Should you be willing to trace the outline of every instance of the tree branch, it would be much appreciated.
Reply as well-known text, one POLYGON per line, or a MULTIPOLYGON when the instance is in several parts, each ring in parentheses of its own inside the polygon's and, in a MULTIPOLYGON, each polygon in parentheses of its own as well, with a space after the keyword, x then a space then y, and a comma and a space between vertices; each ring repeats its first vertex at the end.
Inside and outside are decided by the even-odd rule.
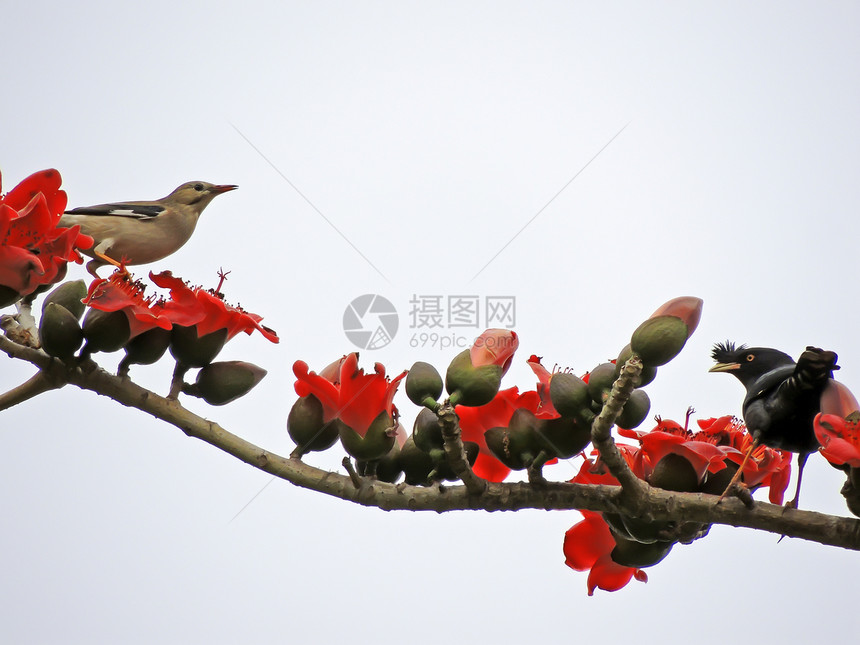
POLYGON ((66 383, 49 379, 44 371, 39 371, 24 383, 0 395, 0 411, 7 409, 45 392, 54 389, 61 387, 66 383))
POLYGON ((638 356, 634 355, 623 366, 600 413, 592 424, 592 442, 611 473, 619 482, 632 503, 639 503, 648 493, 649 486, 634 474, 619 451, 611 435, 611 429, 636 386, 639 382, 642 369, 642 363, 638 356))
MULTIPOLYGON (((158 395, 128 380, 112 375, 88 362, 82 367, 69 368, 63 373, 66 382, 110 398, 172 424, 189 436, 200 439, 250 465, 301 487, 367 506, 374 506, 386 511, 401 510, 446 512, 456 510, 514 511, 527 508, 551 510, 583 509, 604 512, 630 512, 625 490, 620 487, 548 482, 539 487, 524 483, 503 483, 485 482, 483 494, 476 495, 465 486, 427 488, 400 484, 395 485, 367 479, 357 489, 350 477, 309 466, 296 457, 287 458, 265 450, 229 432, 218 424, 195 415, 173 400, 158 395)), ((671 520, 751 528, 853 550, 860 550, 860 519, 839 517, 756 502, 754 509, 748 509, 737 499, 727 499, 717 506, 715 495, 674 493, 646 486, 641 503, 636 505, 637 515, 647 520, 671 520)), ((53 360, 43 352, 20 346, 0 335, 0 349, 12 357, 28 361, 41 368, 49 368, 53 360)))
POLYGON ((453 405, 446 401, 436 412, 439 419, 444 443, 444 448, 447 460, 454 474, 462 481, 470 493, 477 495, 483 494, 486 490, 488 482, 475 474, 470 467, 467 458, 456 413, 453 405))

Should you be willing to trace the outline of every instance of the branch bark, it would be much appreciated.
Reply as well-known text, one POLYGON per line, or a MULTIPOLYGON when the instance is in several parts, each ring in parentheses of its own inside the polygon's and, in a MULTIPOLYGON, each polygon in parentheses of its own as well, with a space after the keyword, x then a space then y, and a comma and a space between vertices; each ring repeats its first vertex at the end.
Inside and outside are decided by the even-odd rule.
POLYGON ((619 451, 611 435, 611 429, 633 391, 640 381, 640 376, 643 366, 640 358, 634 355, 623 366, 600 413, 592 424, 592 442, 612 475, 618 480, 631 503, 640 503, 648 493, 649 486, 634 474, 619 451))
POLYGON ((469 492, 476 495, 482 495, 486 490, 488 482, 475 474, 470 467, 462 440, 461 431, 454 406, 446 401, 436 413, 440 421, 444 443, 444 448, 447 460, 454 474, 462 481, 469 492))
MULTIPOLYGON (((109 397, 124 405, 135 408, 173 425, 189 436, 199 439, 254 467, 299 486, 352 502, 385 510, 435 511, 440 513, 455 510, 514 511, 527 508, 551 510, 583 509, 604 512, 630 512, 625 498, 626 490, 621 487, 550 482, 537 487, 526 483, 485 483, 484 493, 477 495, 464 486, 426 488, 401 484, 391 484, 365 479, 357 488, 350 477, 316 468, 295 457, 287 458, 268 451, 187 410, 177 401, 160 396, 128 380, 112 375, 88 362, 85 366, 69 367, 62 371, 63 382, 109 397)), ((860 519, 831 516, 811 511, 797 510, 757 501, 753 509, 748 509, 737 499, 728 499, 717 505, 717 496, 674 493, 646 486, 636 507, 638 516, 648 520, 673 520, 751 528, 853 550, 860 550, 860 519)), ((53 360, 42 351, 21 346, 0 335, 0 349, 11 357, 25 360, 43 369, 49 369, 53 360)), ((612 453, 599 426, 598 433, 607 455, 612 453)))

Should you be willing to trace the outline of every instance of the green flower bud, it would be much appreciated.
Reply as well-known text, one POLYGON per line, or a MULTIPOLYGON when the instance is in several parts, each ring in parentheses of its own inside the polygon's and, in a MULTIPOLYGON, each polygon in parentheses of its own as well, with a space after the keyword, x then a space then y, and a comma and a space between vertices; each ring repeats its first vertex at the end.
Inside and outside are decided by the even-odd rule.
POLYGON ((171 330, 155 327, 140 334, 129 341, 125 346, 126 355, 122 362, 127 366, 133 364, 149 365, 158 361, 165 353, 170 343, 171 337, 171 330))
POLYGON ((45 352, 64 361, 68 361, 80 347, 83 341, 83 333, 77 318, 64 307, 58 304, 50 303, 43 311, 39 326, 39 332, 41 344, 45 352))
POLYGON ((699 488, 699 481, 695 470, 690 461, 680 455, 673 453, 669 453, 660 459, 653 469, 649 482, 652 486, 675 492, 697 492, 699 488))
POLYGON ((609 526, 613 537, 619 536, 625 539, 634 539, 629 534, 625 525, 624 524, 621 514, 604 512, 601 515, 609 526))
POLYGON ((377 480, 389 483, 394 483, 399 479, 400 475, 403 471, 401 464, 401 448, 396 440, 391 449, 386 455, 379 459, 374 461, 357 461, 356 465, 356 469, 359 475, 366 476, 374 476, 377 480))
POLYGON ((671 316, 663 316, 647 320, 638 327, 631 338, 631 349, 642 358, 643 364, 652 367, 663 365, 667 363, 679 353, 685 344, 688 336, 688 330, 686 325, 681 319, 671 316))
POLYGON ((405 388, 407 396, 415 405, 422 406, 429 404, 434 406, 443 392, 443 381, 435 367, 425 362, 418 361, 411 367, 406 377, 405 388))
POLYGON ((561 417, 556 419, 546 419, 536 430, 537 438, 540 445, 550 456, 567 459, 581 452, 591 441, 591 425, 583 421, 578 417, 561 417))
POLYGON ((171 332, 171 338, 170 351, 177 362, 188 367, 203 367, 211 363, 221 350, 226 342, 228 332, 226 328, 220 329, 198 338, 196 326, 185 326, 173 325, 171 332))
POLYGON ((346 452, 358 460, 378 460, 389 452, 395 441, 395 427, 391 417, 383 410, 371 424, 364 436, 341 422, 338 423, 338 429, 341 442, 346 452))
MULTIPOLYGON (((624 365, 634 354, 630 344, 627 344, 621 351, 616 361, 615 377, 618 378, 624 365)), ((637 387, 643 387, 653 381, 657 373, 657 368, 643 364, 643 367, 640 373, 640 381, 637 387)))
POLYGON ((615 365, 609 362, 596 366, 590 373, 588 377, 588 391, 593 401, 602 405, 609 393, 616 378, 615 373, 615 365))
POLYGON ((217 406, 224 405, 245 395, 258 384, 267 373, 265 369, 250 363, 241 361, 224 361, 210 364, 199 370, 196 380, 196 391, 207 403, 217 406))
POLYGON ((87 355, 97 352, 113 352, 119 350, 128 342, 130 334, 130 327, 128 319, 125 313, 121 311, 108 312, 89 307, 83 320, 82 329, 86 343, 81 355, 87 355))
POLYGON ((665 541, 666 532, 670 530, 676 523, 669 521, 654 521, 631 517, 626 515, 620 515, 626 533, 634 541, 644 544, 652 544, 659 541, 665 541))
POLYGON ((615 535, 616 545, 609 556, 618 565, 639 568, 650 567, 662 561, 670 552, 676 542, 664 542, 660 541, 648 544, 627 540, 622 537, 615 535))
POLYGON ((565 372, 553 373, 550 379, 550 397, 553 405, 558 413, 565 417, 576 417, 589 407, 591 401, 587 384, 573 374, 565 372))
POLYGON ((78 280, 74 281, 66 282, 57 287, 47 296, 42 305, 43 315, 48 305, 53 303, 63 306, 74 316, 76 320, 80 320, 86 307, 82 301, 87 296, 87 286, 83 280, 78 280))
POLYGON ((616 420, 616 424, 619 428, 626 429, 631 429, 640 425, 646 418, 650 410, 650 399, 645 391, 640 389, 635 389, 631 394, 628 400, 616 420))
POLYGON ((520 470, 528 468, 542 449, 537 434, 542 423, 530 411, 520 408, 515 411, 507 428, 498 427, 485 431, 485 439, 488 447, 499 460, 508 467, 514 470, 520 470))
POLYGON ((634 331, 630 341, 632 351, 639 355, 646 366, 657 367, 667 363, 679 353, 698 324, 701 315, 703 300, 692 297, 682 297, 671 300, 663 305, 634 331))
POLYGON ((425 453, 444 452, 444 441, 439 420, 435 413, 425 407, 419 413, 416 418, 414 423, 412 437, 416 446, 425 453))
POLYGON ((446 389, 451 398, 451 403, 472 407, 484 405, 490 402, 498 392, 503 374, 503 367, 491 364, 474 367, 472 363, 469 350, 464 350, 453 359, 447 370, 445 383, 446 389))
POLYGON ((733 462, 728 461, 724 461, 727 467, 715 473, 707 472, 705 478, 704 482, 700 484, 699 492, 715 495, 720 495, 725 491, 738 469, 739 465, 733 462))
POLYGON ((287 432, 297 446, 296 454, 301 455, 310 452, 328 450, 338 439, 338 426, 335 422, 324 423, 323 408, 321 403, 313 393, 298 399, 291 408, 287 421, 287 432))
MULTIPOLYGON (((437 481, 455 481, 459 478, 454 474, 447 460, 444 450, 434 450, 431 454, 417 447, 414 435, 409 437, 401 449, 400 454, 400 465, 403 470, 406 483, 412 485, 429 485, 437 481)), ((474 464, 479 452, 478 444, 468 441, 463 442, 467 460, 470 466, 474 464)))
POLYGON ((434 468, 434 461, 428 453, 417 447, 413 436, 410 436, 403 445, 400 452, 400 465, 403 470, 405 478, 405 482, 410 485, 428 485, 430 483, 430 475, 434 468))

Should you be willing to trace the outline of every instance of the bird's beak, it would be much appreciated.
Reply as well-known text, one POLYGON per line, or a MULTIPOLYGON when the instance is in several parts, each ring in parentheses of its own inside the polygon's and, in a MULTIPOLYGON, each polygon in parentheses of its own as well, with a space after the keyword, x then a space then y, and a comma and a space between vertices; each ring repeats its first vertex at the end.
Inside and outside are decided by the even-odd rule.
POLYGON ((735 370, 741 367, 740 363, 734 362, 736 363, 718 363, 709 369, 709 372, 725 372, 735 370))
POLYGON ((236 185, 216 185, 212 187, 211 191, 217 195, 237 189, 239 187, 236 185))

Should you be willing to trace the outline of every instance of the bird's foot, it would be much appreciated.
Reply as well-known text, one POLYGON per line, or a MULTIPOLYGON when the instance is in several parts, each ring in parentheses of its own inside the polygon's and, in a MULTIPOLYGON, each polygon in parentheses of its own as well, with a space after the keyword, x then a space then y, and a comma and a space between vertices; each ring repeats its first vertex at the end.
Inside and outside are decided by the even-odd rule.
POLYGON ((106 263, 112 266, 123 275, 128 275, 129 273, 126 267, 129 261, 124 255, 120 262, 102 253, 95 251, 94 254, 99 260, 88 263, 87 268, 88 271, 97 278, 99 277, 95 272, 99 267, 106 263))
POLYGON ((751 490, 742 482, 733 480, 719 497, 717 503, 718 504, 726 497, 730 495, 736 497, 741 500, 747 508, 752 508, 754 503, 751 490))

